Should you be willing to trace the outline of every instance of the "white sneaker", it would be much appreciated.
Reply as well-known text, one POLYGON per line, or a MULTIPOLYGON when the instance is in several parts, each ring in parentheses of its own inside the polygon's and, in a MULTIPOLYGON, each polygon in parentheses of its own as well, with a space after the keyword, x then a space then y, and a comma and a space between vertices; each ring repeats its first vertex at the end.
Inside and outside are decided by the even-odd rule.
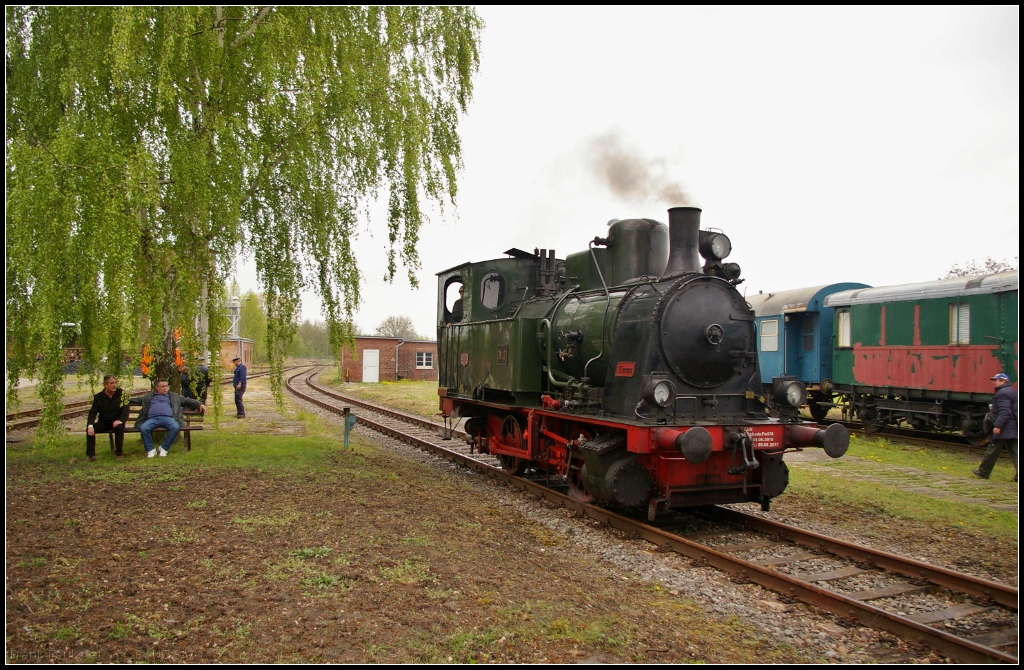
POLYGON ((159 456, 161 457, 165 457, 167 456, 169 452, 162 447, 160 447, 159 450, 159 456))
POLYGON ((157 456, 157 451, 156 449, 152 449, 146 453, 146 457, 148 458, 152 458, 157 456))

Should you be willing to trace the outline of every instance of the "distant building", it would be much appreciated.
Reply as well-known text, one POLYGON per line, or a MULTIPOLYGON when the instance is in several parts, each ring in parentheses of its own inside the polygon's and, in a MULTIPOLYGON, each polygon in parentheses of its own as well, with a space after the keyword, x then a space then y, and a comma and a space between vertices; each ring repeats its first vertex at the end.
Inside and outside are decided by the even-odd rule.
POLYGON ((346 381, 363 382, 397 381, 404 379, 419 381, 438 381, 437 354, 437 341, 409 341, 394 337, 359 336, 355 338, 355 356, 347 346, 343 347, 340 358, 342 373, 346 381))
POLYGON ((233 368, 232 362, 233 358, 237 357, 241 358, 243 363, 251 369, 253 352, 254 340, 246 338, 238 337, 223 336, 221 340, 220 359, 221 365, 229 369, 233 368))

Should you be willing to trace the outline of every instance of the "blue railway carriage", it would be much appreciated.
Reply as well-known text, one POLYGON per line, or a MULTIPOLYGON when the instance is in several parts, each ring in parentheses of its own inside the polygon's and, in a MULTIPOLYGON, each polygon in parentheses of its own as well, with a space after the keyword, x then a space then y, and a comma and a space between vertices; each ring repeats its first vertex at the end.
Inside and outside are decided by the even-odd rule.
POLYGON ((834 310, 823 306, 827 297, 838 292, 866 288, 866 284, 845 282, 755 295, 745 298, 755 314, 761 375, 766 397, 771 397, 772 379, 779 377, 789 377, 803 383, 808 391, 808 404, 811 415, 817 420, 823 420, 830 407, 817 404, 832 398, 832 347, 834 310))

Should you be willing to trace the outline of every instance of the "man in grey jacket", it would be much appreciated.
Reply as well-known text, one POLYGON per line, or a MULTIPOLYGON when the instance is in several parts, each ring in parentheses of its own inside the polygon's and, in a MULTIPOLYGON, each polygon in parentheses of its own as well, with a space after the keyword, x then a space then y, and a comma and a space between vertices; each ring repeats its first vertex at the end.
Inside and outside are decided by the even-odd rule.
POLYGON ((157 379, 153 391, 139 398, 132 398, 129 403, 143 405, 135 425, 140 431, 148 459, 156 456, 165 457, 181 429, 186 426, 182 413, 182 405, 205 412, 205 406, 197 400, 183 397, 177 393, 169 392, 169 385, 167 379, 157 379), (152 433, 157 428, 166 429, 167 434, 158 450, 154 448, 152 433))

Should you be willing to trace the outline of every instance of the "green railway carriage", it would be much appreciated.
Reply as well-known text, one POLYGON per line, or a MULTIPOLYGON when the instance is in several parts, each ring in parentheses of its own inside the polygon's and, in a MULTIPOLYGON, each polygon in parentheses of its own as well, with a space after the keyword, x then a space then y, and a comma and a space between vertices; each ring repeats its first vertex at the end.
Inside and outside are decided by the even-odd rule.
POLYGON ((782 455, 791 447, 818 446, 835 458, 845 453, 849 435, 840 424, 823 430, 795 418, 807 390, 792 378, 780 378, 772 391, 789 413, 777 420, 766 416, 756 348, 753 314, 735 287, 739 280, 739 265, 722 262, 732 249, 724 233, 699 230, 699 208, 669 209, 669 226, 647 218, 612 221, 606 237, 594 237, 587 249, 558 260, 553 251, 509 249, 505 258, 462 264, 438 273, 438 347, 440 408, 445 418, 462 419, 472 447, 497 456, 506 470, 514 474, 543 473, 546 480, 565 483, 578 500, 596 500, 632 508, 646 506, 651 519, 658 509, 757 500, 766 510, 771 499, 783 492, 789 479, 782 455))
POLYGON ((826 306, 835 310, 833 361, 833 379, 840 402, 836 403, 871 429, 906 422, 920 429, 961 431, 971 440, 983 444, 982 422, 992 395, 991 376, 1002 371, 1017 381, 1018 331, 1018 272, 1003 273, 894 286, 851 290, 833 294, 826 299, 826 306))

